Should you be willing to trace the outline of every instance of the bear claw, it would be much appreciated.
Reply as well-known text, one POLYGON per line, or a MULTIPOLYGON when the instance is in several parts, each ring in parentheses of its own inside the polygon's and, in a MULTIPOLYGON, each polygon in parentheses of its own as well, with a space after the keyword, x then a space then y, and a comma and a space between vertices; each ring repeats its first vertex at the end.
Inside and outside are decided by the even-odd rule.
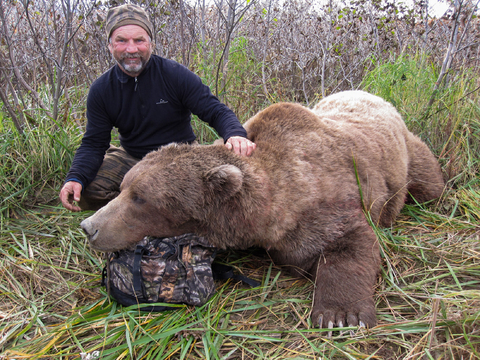
MULTIPOLYGON (((365 319, 366 314, 361 312, 357 316, 353 313, 348 313, 346 314, 342 312, 336 313, 332 311, 327 310, 317 316, 317 320, 316 324, 320 329, 324 328, 328 329, 350 327, 354 327, 359 330, 364 329, 375 326, 375 322, 369 321, 368 317, 365 319), (364 318, 361 320, 359 319, 364 318)), ((347 330, 352 338, 355 334, 355 332, 353 329, 347 330)), ((333 331, 327 331, 327 337, 330 338, 332 337, 333 331)), ((344 335, 346 331, 339 330, 340 336, 344 335)))
POLYGON ((319 317, 318 324, 319 328, 322 328, 323 322, 323 315, 319 315, 319 317))

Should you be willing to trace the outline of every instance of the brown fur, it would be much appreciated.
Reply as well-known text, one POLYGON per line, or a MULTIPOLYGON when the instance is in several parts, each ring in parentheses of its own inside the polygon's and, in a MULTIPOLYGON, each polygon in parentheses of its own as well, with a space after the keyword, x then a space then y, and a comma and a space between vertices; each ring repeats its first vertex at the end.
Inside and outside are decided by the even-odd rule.
POLYGON ((374 326, 376 321, 373 297, 373 290, 380 263, 378 242, 364 214, 365 209, 374 222, 389 227, 401 209, 409 193, 420 203, 441 196, 443 181, 439 165, 427 147, 406 128, 400 116, 392 106, 378 97, 359 91, 334 94, 320 102, 312 111, 298 104, 284 103, 273 105, 251 118, 245 125, 249 138, 258 144, 252 157, 238 157, 221 145, 199 146, 171 145, 149 154, 125 176, 120 196, 82 223, 93 247, 107 252, 132 246, 146 236, 171 236, 191 232, 204 236, 216 247, 246 248, 256 246, 267 249, 275 261, 303 274, 308 273, 316 280, 312 317, 319 326, 374 326))

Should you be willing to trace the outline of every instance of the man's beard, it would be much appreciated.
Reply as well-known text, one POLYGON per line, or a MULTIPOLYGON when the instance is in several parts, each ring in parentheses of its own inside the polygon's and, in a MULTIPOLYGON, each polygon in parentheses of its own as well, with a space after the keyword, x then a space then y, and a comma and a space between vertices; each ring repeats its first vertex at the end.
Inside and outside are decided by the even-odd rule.
POLYGON ((118 63, 128 74, 137 75, 144 69, 148 60, 148 58, 146 59, 142 57, 138 54, 124 54, 120 56, 120 57, 117 61, 118 63), (127 63, 126 64, 125 59, 132 59, 134 58, 138 58, 142 61, 139 63, 133 64, 127 63))

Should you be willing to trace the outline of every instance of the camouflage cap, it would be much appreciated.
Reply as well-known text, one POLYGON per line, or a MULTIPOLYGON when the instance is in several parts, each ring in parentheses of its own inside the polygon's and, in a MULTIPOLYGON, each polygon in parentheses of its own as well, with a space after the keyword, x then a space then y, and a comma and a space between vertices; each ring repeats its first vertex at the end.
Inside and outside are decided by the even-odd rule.
POLYGON ((109 9, 106 20, 106 33, 109 40, 114 30, 122 26, 127 25, 136 25, 141 27, 147 32, 151 39, 153 39, 153 27, 146 12, 139 6, 132 4, 127 4, 109 9))

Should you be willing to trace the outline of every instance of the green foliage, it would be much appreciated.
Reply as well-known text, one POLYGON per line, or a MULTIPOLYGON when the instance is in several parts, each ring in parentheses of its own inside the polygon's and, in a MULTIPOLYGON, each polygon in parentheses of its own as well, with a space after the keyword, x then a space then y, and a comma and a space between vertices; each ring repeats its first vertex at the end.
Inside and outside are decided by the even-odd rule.
POLYGON ((228 98, 228 102, 232 108, 236 111, 239 117, 242 121, 246 121, 259 110, 266 106, 263 102, 258 103, 261 89, 258 85, 252 85, 256 83, 255 79, 261 78, 261 63, 258 63, 254 55, 248 39, 244 37, 236 37, 233 42, 230 51, 228 66, 228 80, 226 84, 225 92, 228 98))
MULTIPOLYGON (((248 39, 244 37, 237 37, 232 40, 230 49, 225 82, 225 88, 219 89, 220 93, 215 95, 223 98, 223 100, 237 115, 242 122, 246 121, 258 111, 266 106, 262 96, 260 86, 256 85, 255 79, 261 78, 261 64, 256 61, 253 51, 248 39)), ((217 79, 217 67, 221 54, 212 50, 205 43, 206 51, 205 55, 202 51, 202 45, 200 42, 197 46, 194 69, 202 78, 202 81, 213 89, 223 80, 221 71, 219 75, 217 79)))
POLYGON ((378 64, 376 60, 372 60, 375 69, 366 75, 361 86, 367 91, 372 92, 390 102, 405 116, 412 117, 421 117, 421 113, 423 109, 421 105, 427 103, 435 82, 435 70, 432 65, 427 65, 427 59, 419 56, 415 58, 408 55, 398 57, 393 63, 378 64), (409 107, 405 108, 407 102, 409 107))
POLYGON ((362 85, 365 90, 380 96, 393 104, 402 115, 409 129, 422 138, 439 158, 443 166, 451 186, 460 187, 473 182, 478 184, 478 175, 480 168, 480 97, 476 73, 468 69, 450 76, 447 84, 436 93, 436 101, 432 109, 427 112, 427 106, 432 94, 434 86, 438 76, 438 70, 432 63, 427 56, 410 56, 406 55, 400 57, 391 63, 378 64, 365 78, 362 85))
POLYGON ((0 134, 0 176, 3 180, 0 184, 0 214, 7 217, 12 216, 26 206, 30 207, 36 204, 47 204, 57 200, 57 193, 69 168, 74 151, 78 145, 83 131, 77 128, 76 124, 68 120, 60 124, 45 116, 35 120, 35 125, 25 124, 23 135, 19 134, 9 121, 3 121, 3 130, 0 134))
POLYGON ((192 116, 192 128, 197 137, 197 141, 201 144, 210 144, 214 141, 220 137, 215 130, 215 129, 211 127, 206 123, 200 120, 199 120, 197 116, 192 116))

